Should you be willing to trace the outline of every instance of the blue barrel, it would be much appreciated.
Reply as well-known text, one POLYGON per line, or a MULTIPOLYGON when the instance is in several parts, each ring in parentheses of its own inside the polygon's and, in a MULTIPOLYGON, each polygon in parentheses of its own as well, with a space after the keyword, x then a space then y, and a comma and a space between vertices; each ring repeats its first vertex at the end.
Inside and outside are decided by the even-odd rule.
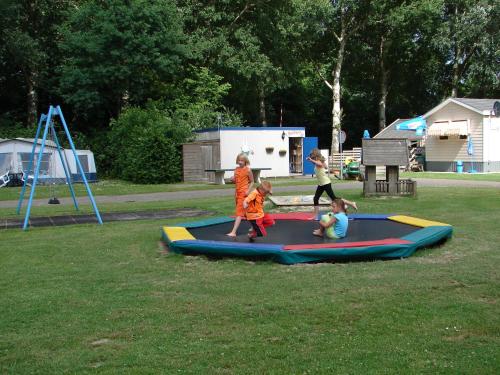
POLYGON ((463 161, 459 160, 457 161, 456 162, 456 172, 459 173, 463 173, 463 161))

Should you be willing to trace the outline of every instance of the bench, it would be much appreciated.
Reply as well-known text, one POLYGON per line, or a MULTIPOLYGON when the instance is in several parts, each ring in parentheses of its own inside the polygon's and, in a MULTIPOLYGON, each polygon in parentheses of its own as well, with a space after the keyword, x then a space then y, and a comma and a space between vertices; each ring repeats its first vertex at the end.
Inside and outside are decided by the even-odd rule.
MULTIPOLYGON (((233 169, 206 169, 205 172, 210 172, 214 173, 215 177, 215 184, 223 185, 225 184, 224 177, 225 172, 230 171, 234 171, 234 167, 233 169)), ((259 183, 261 182, 260 177, 260 172, 263 170, 271 170, 271 168, 251 168, 252 174, 253 174, 254 182, 259 183)))

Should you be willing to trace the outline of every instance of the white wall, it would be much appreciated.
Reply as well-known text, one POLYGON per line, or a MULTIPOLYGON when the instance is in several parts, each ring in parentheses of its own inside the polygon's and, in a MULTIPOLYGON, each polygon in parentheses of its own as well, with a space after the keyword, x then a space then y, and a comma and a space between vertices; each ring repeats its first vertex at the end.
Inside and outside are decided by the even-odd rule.
POLYGON ((434 122, 445 121, 452 121, 469 120, 470 130, 474 147, 474 155, 470 157, 467 153, 467 139, 459 139, 456 137, 451 137, 448 139, 440 139, 436 137, 427 136, 425 141, 426 153, 426 161, 442 161, 449 162, 458 160, 480 162, 483 160, 483 128, 482 124, 483 116, 460 105, 450 102, 444 107, 426 118, 427 126, 431 126, 434 122))
POLYGON ((483 162, 496 161, 500 161, 500 118, 485 116, 483 122, 484 131, 483 132, 484 138, 483 142, 484 148, 483 162))
MULTIPOLYGON (((275 176, 289 176, 289 135, 296 136, 305 136, 305 130, 287 130, 286 128, 268 129, 263 130, 259 129, 231 130, 226 130, 222 129, 220 133, 221 141, 221 168, 224 169, 234 168, 236 156, 241 153, 243 148, 248 148, 250 152, 249 158, 251 163, 251 167, 258 168, 272 168, 272 170, 260 172, 262 177, 275 176), (266 147, 274 147, 273 153, 266 153, 266 147), (283 156, 278 155, 280 150, 286 150, 286 154, 283 156), (282 134, 285 130, 285 140, 282 139, 282 134)), ((227 171, 225 177, 228 178, 233 174, 227 171)))

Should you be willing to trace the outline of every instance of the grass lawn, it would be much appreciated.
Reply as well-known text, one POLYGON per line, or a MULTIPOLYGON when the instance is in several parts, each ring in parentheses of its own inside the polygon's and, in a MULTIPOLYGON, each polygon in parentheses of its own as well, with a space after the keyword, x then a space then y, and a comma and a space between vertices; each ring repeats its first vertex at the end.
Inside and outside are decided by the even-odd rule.
MULTIPOLYGON (((342 192, 345 197, 358 200, 362 212, 402 213, 454 224, 454 237, 443 246, 419 251, 413 257, 403 260, 286 266, 273 263, 230 259, 211 260, 206 258, 160 253, 160 226, 174 221, 140 221, 37 229, 0 231, 0 374, 94 373, 105 374, 202 374, 331 374, 492 374, 500 372, 499 346, 500 342, 498 219, 500 215, 500 198, 496 189, 455 189, 420 188, 418 198, 364 199, 355 191, 342 192)), ((101 211, 183 207, 205 208, 225 215, 232 211, 232 202, 227 197, 186 201, 119 204, 101 206, 101 211)), ((41 207, 36 210, 52 211, 52 207, 41 207)))
MULTIPOLYGON (((139 194, 163 192, 205 190, 226 188, 224 189, 234 189, 234 184, 219 185, 204 183, 187 183, 165 184, 135 184, 119 180, 102 180, 98 182, 90 184, 93 195, 116 195, 139 194)), ((312 185, 316 184, 316 179, 310 178, 269 178, 273 185, 285 186, 296 185, 312 185)), ((21 187, 0 188, 0 201, 11 200, 18 200, 21 192, 21 187)), ((35 195, 36 198, 49 198, 51 194, 51 187, 44 185, 37 185, 35 195)), ((69 188, 65 185, 58 185, 55 189, 57 197, 71 197, 69 188)), ((86 190, 84 185, 80 183, 74 185, 76 195, 81 196, 86 195, 86 190)), ((25 200, 29 199, 30 189, 29 186, 25 194, 25 200)))
POLYGON ((483 181, 493 181, 500 182, 500 173, 484 173, 486 174, 478 173, 473 174, 467 173, 452 173, 430 172, 403 172, 400 176, 407 178, 418 178, 441 179, 466 180, 483 181))

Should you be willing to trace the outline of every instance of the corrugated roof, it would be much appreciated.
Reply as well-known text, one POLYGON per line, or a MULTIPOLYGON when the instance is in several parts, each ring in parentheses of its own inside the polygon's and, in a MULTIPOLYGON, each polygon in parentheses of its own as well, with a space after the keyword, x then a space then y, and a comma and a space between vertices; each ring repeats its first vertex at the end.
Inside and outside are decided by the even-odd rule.
POLYGON ((407 139, 411 141, 417 141, 422 139, 422 136, 417 136, 415 131, 407 130, 397 130, 397 125, 410 119, 397 119, 372 138, 384 139, 388 138, 395 139, 407 139))
POLYGON ((500 99, 484 99, 462 98, 453 98, 453 100, 476 109, 480 111, 484 111, 486 110, 488 111, 493 109, 494 102, 496 101, 500 101, 500 99))

